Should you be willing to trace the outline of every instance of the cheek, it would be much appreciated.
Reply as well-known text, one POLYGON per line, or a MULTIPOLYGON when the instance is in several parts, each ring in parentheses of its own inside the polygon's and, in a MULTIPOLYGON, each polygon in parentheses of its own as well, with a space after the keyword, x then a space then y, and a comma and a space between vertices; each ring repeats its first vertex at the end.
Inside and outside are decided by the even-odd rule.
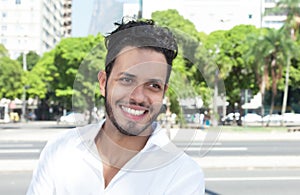
POLYGON ((149 98, 151 102, 152 106, 161 106, 163 101, 163 94, 158 94, 160 95, 156 94, 150 94, 149 97, 151 98, 149 98))
POLYGON ((107 95, 108 97, 106 98, 110 98, 110 101, 115 100, 115 101, 119 99, 123 99, 127 97, 128 95, 128 91, 129 93, 128 89, 127 89, 123 87, 121 87, 117 85, 113 86, 112 85, 107 87, 107 95))

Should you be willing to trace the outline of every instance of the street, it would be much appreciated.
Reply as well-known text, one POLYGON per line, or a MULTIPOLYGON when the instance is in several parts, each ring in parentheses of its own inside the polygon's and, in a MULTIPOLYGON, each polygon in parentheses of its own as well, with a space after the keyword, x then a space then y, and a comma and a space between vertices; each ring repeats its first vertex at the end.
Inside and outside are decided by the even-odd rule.
MULTIPOLYGON (((233 134, 229 135, 224 132, 208 151, 204 156, 202 151, 207 150, 204 148, 211 144, 207 142, 203 145, 197 138, 192 142, 188 140, 175 140, 176 145, 181 148, 198 162, 203 169, 205 175, 207 195, 263 194, 281 195, 282 194, 294 195, 299 194, 300 176, 300 138, 299 133, 286 134, 269 136, 261 134, 260 135, 252 134, 245 136, 233 134), (268 138, 264 140, 264 136, 268 138)), ((41 124, 35 123, 22 125, 18 124, 6 125, 0 125, 0 194, 7 194, 14 195, 25 194, 27 188, 32 174, 32 170, 35 166, 39 155, 47 140, 57 134, 70 128, 72 126, 58 126, 54 123, 45 123, 41 124)))

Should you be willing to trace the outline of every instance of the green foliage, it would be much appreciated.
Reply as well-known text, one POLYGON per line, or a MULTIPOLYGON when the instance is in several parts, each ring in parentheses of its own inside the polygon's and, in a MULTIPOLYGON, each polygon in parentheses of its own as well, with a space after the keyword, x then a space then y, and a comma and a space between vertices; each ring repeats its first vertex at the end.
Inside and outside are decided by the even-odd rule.
POLYGON ((57 73, 57 69, 54 65, 54 50, 52 50, 52 51, 44 53, 44 54, 28 74, 28 78, 27 82, 29 87, 27 91, 28 95, 33 97, 37 96, 42 99, 45 98, 48 93, 53 93, 54 89, 52 86, 52 83, 55 82, 59 75, 57 73))
POLYGON ((19 63, 18 62, 7 57, 1 57, 0 60, 0 99, 4 97, 13 99, 18 97, 19 99, 23 91, 23 71, 19 63))
POLYGON ((9 57, 8 51, 7 50, 3 44, 0 44, 0 58, 3 57, 9 57))
POLYGON ((179 46, 179 53, 178 57, 174 60, 173 65, 173 70, 170 79, 170 86, 167 94, 170 98, 171 104, 171 111, 176 113, 180 115, 181 113, 178 100, 189 97, 196 97, 197 95, 194 89, 194 75, 197 70, 193 64, 195 63, 195 56, 196 50, 199 44, 200 37, 205 35, 198 33, 193 23, 192 23, 179 14, 177 10, 167 10, 165 11, 157 11, 152 14, 152 18, 158 25, 168 27, 174 34, 176 38, 177 42, 179 46))
POLYGON ((244 57, 249 49, 249 45, 247 42, 247 37, 251 35, 259 33, 258 29, 251 25, 239 25, 225 32, 225 42, 221 45, 220 54, 220 59, 218 64, 220 64, 220 75, 224 80, 225 84, 228 97, 231 106, 233 106, 235 102, 240 102, 241 100, 240 96, 241 90, 246 89, 251 89, 255 94, 258 90, 257 86, 251 84, 255 82, 255 77, 252 70, 250 65, 245 61, 244 57))
POLYGON ((55 89, 55 94, 58 99, 62 100, 69 110, 73 105, 73 109, 82 111, 86 109, 90 110, 93 106, 94 98, 99 96, 98 90, 94 90, 97 84, 97 74, 99 70, 104 68, 104 56, 106 51, 103 43, 104 41, 102 35, 91 36, 80 38, 67 38, 62 40, 57 46, 54 51, 54 64, 57 76, 52 84, 52 88, 55 89))
POLYGON ((190 36, 197 38, 199 37, 199 34, 195 27, 195 26, 192 22, 180 15, 178 11, 173 9, 168 9, 170 10, 161 11, 157 11, 152 13, 152 18, 158 25, 162 26, 166 26, 171 29, 176 30, 178 30, 187 34, 190 36))
MULTIPOLYGON (((28 71, 32 70, 32 69, 36 64, 39 61, 40 57, 37 53, 33 51, 29 51, 26 55, 26 59, 27 69, 28 71)), ((23 64, 23 53, 21 53, 21 55, 17 58, 17 62, 18 60, 20 64, 23 64)))

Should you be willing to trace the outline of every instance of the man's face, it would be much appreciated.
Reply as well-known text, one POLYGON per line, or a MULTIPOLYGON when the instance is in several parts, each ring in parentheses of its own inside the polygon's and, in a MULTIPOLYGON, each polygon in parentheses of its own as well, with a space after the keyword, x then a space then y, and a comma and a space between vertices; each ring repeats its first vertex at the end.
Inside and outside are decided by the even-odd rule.
POLYGON ((163 97, 167 87, 166 83, 167 72, 168 66, 164 55, 158 52, 149 49, 129 47, 125 47, 117 57, 114 64, 105 89, 106 106, 106 110, 108 118, 112 123, 122 134, 129 135, 149 135, 149 131, 145 131, 146 129, 150 130, 152 122, 155 120, 161 109, 163 97))

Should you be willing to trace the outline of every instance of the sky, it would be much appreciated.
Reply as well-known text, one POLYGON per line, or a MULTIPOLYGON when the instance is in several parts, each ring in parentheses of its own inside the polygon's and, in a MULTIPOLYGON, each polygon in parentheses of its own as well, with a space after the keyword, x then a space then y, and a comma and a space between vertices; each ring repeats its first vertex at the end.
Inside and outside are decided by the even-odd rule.
POLYGON ((80 37, 87 36, 91 19, 92 12, 93 10, 93 6, 94 0, 73 0, 72 3, 72 36, 75 37, 80 37))

